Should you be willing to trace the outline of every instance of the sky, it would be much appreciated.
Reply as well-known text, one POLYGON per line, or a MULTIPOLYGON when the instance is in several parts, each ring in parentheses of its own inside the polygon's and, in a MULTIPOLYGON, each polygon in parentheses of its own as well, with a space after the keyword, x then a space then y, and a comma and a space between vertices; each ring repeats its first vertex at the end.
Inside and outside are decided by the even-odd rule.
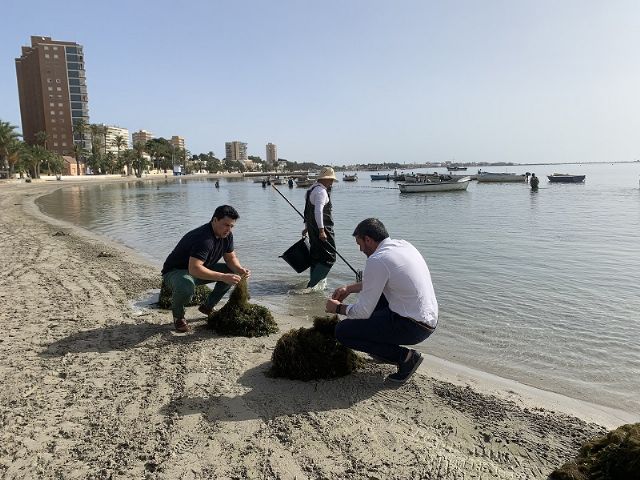
POLYGON ((64 2, 4 0, 0 33, 0 119, 21 127, 15 61, 33 34, 84 45, 90 121, 129 128, 130 133, 144 128, 158 137, 183 136, 190 153, 213 152, 222 159, 225 141, 239 140, 248 143, 248 154, 265 158, 265 144, 276 143, 280 159, 336 166, 360 163, 493 162, 538 163, 633 161, 640 158, 640 2, 633 0, 396 0, 302 0, 88 1, 68 0, 64 2))

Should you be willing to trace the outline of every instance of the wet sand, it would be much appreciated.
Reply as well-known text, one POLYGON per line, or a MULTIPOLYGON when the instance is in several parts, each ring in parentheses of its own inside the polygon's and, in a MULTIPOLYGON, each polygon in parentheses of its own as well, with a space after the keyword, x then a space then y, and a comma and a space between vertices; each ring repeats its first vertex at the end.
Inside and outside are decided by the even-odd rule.
MULTIPOLYGON (((174 334, 169 311, 152 310, 134 312, 130 301, 159 286, 159 272, 133 251, 75 227, 42 216, 32 202, 37 196, 61 187, 58 181, 26 184, 0 184, 0 305, 0 323, 5 331, 0 340, 0 478, 152 478, 395 479, 414 478, 447 479, 544 479, 552 469, 574 456, 583 441, 612 427, 638 420, 638 416, 576 401, 428 357, 412 380, 400 388, 389 388, 383 381, 392 367, 370 363, 353 375, 331 381, 299 382, 265 377, 278 334, 256 339, 217 336, 205 327, 205 319, 193 306, 186 316, 195 327, 193 334, 174 334)), ((299 324, 293 318, 278 316, 281 333, 299 324)))

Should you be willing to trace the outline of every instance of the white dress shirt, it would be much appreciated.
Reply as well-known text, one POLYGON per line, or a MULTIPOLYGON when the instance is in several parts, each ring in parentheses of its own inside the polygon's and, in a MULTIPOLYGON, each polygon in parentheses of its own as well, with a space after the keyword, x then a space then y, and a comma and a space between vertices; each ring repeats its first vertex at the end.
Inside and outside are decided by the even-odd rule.
POLYGON ((320 183, 316 183, 312 188, 309 199, 311 203, 314 207, 314 215, 318 228, 324 228, 323 217, 323 210, 325 205, 329 202, 329 198, 326 187, 320 183))
POLYGON ((438 305, 431 279, 430 272, 422 255, 412 244, 404 240, 397 240, 388 238, 380 242, 374 253, 367 259, 363 274, 362 289, 355 304, 347 305, 346 313, 348 318, 370 318, 382 293, 386 296, 391 311, 401 316, 411 318, 435 328, 438 318, 438 305))

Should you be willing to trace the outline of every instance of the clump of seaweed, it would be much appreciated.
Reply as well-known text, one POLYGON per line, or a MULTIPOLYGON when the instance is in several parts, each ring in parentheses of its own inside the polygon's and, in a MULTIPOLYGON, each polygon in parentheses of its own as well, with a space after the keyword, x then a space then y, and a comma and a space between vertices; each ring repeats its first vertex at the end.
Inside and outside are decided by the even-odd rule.
POLYGON ((593 439, 585 443, 581 448, 577 457, 551 473, 547 479, 552 480, 627 480, 640 478, 640 423, 624 425, 610 432, 604 436, 593 439))
MULTIPOLYGON (((207 285, 196 285, 195 292, 190 301, 186 306, 192 306, 199 305, 205 302, 211 290, 207 285)), ((162 280, 158 303, 159 308, 164 309, 171 309, 172 303, 172 291, 162 280)))
POLYGON ((210 327, 220 334, 251 337, 264 336, 278 332, 278 326, 269 310, 265 307, 249 303, 250 296, 249 295, 247 279, 243 278, 236 286, 233 290, 228 301, 219 311, 215 311, 210 314, 208 318, 208 323, 210 327))
POLYGON ((352 372, 363 363, 362 359, 350 349, 340 344, 335 337, 335 327, 338 322, 338 317, 334 316, 314 317, 313 328, 305 328, 295 329, 283 335, 278 341, 272 355, 272 366, 270 372, 271 376, 307 381, 311 380, 341 377, 352 372))

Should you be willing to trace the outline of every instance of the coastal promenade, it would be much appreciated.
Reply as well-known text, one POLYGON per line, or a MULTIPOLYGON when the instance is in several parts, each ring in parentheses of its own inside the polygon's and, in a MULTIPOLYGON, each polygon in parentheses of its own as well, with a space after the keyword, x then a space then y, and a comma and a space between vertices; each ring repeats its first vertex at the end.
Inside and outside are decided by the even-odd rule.
MULTIPOLYGON (((303 382, 266 377, 272 350, 280 334, 254 339, 217 336, 205 327, 205 319, 192 307, 186 315, 195 328, 192 335, 174 334, 169 312, 152 309, 134 310, 131 302, 159 285, 159 271, 131 250, 88 232, 41 215, 34 203, 35 198, 69 184, 91 181, 134 181, 138 179, 66 179, 0 185, 0 324, 4 333, 0 339, 0 478, 144 478, 393 479, 416 478, 447 479, 544 479, 552 469, 572 458, 584 440, 624 423, 638 421, 637 416, 571 400, 476 372, 429 357, 410 383, 391 389, 382 382, 392 367, 370 363, 352 375, 331 381, 303 382)), ((282 333, 295 323, 287 316, 276 317, 282 333)))

